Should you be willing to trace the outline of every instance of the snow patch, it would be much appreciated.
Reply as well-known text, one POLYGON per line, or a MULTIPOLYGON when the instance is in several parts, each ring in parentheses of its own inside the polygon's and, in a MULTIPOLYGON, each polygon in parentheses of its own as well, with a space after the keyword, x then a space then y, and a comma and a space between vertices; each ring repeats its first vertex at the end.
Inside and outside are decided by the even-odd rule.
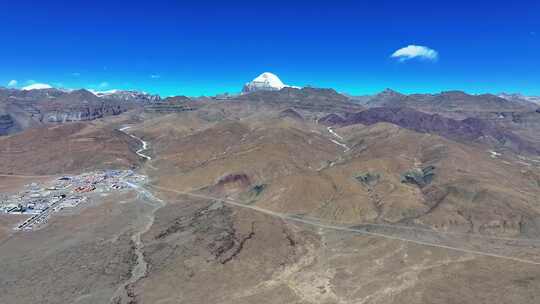
POLYGON ((281 89, 281 88, 285 87, 285 84, 279 79, 277 75, 267 72, 264 73, 260 75, 251 82, 256 83, 261 83, 272 87, 275 88, 281 89))
POLYGON ((497 158, 502 155, 502 154, 492 150, 489 150, 491 151, 487 151, 490 153, 490 157, 493 158, 497 158))
POLYGON ((330 127, 327 128, 327 129, 330 133, 336 137, 341 140, 343 140, 343 137, 338 134, 330 127))
MULTIPOLYGON (((351 150, 351 148, 345 144, 336 140, 332 139, 331 140, 333 143, 342 147, 345 149, 344 152, 347 152, 351 150)), ((336 133, 331 127, 327 127, 327 129, 331 135, 332 134, 335 137, 340 140, 343 140, 343 137, 336 133)))
POLYGON ((27 91, 32 90, 51 89, 53 87, 47 84, 39 83, 34 83, 36 84, 32 84, 24 87, 21 89, 27 91))
POLYGON ((243 93, 247 93, 257 91, 277 91, 287 87, 299 88, 284 84, 279 78, 278 76, 272 73, 268 72, 264 72, 252 81, 245 84, 243 89, 243 93))
POLYGON ((524 101, 540 104, 540 96, 528 96, 517 93, 509 94, 505 93, 501 93, 497 95, 497 96, 506 100, 511 101, 523 102, 524 101))

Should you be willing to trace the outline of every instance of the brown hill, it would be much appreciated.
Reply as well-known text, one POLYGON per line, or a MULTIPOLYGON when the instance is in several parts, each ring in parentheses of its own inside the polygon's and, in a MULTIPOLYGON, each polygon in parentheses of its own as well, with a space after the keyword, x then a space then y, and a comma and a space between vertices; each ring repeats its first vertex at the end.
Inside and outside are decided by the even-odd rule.
MULTIPOLYGON (((459 125, 449 131, 464 130, 459 139, 466 142, 479 136, 469 124, 460 125, 458 121, 436 122, 436 126, 443 129, 422 129, 420 133, 393 125, 364 121, 369 126, 341 123, 342 128, 335 130, 345 136, 343 142, 352 149, 343 155, 343 148, 332 141, 337 139, 320 125, 309 122, 290 123, 258 116, 240 121, 223 121, 208 127, 198 127, 178 131, 167 128, 168 136, 164 138, 164 121, 150 129, 141 128, 137 131, 154 143, 154 152, 161 156, 151 164, 157 169, 159 185, 179 190, 212 188, 224 176, 246 176, 251 186, 264 185, 264 189, 256 198, 256 205, 289 214, 306 214, 329 220, 352 222, 372 221, 414 223, 463 231, 516 235, 522 233, 521 229, 533 222, 538 212, 534 206, 534 196, 540 195, 539 188, 531 186, 530 176, 526 176, 519 165, 510 166, 501 160, 491 158, 486 145, 480 142, 473 145, 460 143, 433 134, 446 132, 445 126, 459 125), (434 178, 424 184, 402 182, 405 174, 434 165, 434 178), (367 187, 355 177, 369 173, 379 176, 376 185, 367 187), (502 216, 496 221, 495 213, 502 216), (508 184, 499 181, 508 180, 508 184)), ((167 116, 168 121, 181 121, 175 116, 167 116)), ((423 127, 431 121, 419 120, 423 127)))
POLYGON ((0 173, 5 174, 38 175, 43 174, 56 174, 82 172, 97 169, 120 168, 132 168, 139 163, 138 157, 134 152, 140 143, 126 135, 100 123, 94 124, 78 122, 39 128, 32 128, 10 136, 0 137, 0 173))
POLYGON ((231 100, 243 100, 253 102, 263 102, 271 104, 284 105, 286 104, 295 109, 307 110, 313 112, 322 112, 337 111, 342 112, 359 110, 363 107, 354 103, 347 97, 338 93, 332 89, 323 89, 306 87, 301 89, 287 87, 277 91, 258 91, 236 97, 231 100))
POLYGON ((462 120, 447 118, 438 114, 430 114, 422 112, 409 108, 387 107, 373 108, 360 112, 352 114, 348 113, 343 117, 333 114, 321 118, 318 122, 328 125, 337 125, 344 126, 356 124, 360 124, 371 125, 380 122, 385 122, 392 123, 411 130, 424 133, 436 134, 451 139, 468 142, 481 140, 485 142, 493 142, 497 148, 509 148, 519 153, 528 153, 536 155, 540 154, 540 146, 535 141, 531 141, 521 137, 488 120, 476 118, 469 118, 462 120))
POLYGON ((474 281, 475 295, 467 293, 466 303, 474 303, 485 295, 495 302, 521 298, 493 290, 489 286, 503 284, 532 296, 537 292, 511 283, 525 276, 537 276, 537 271, 523 272, 531 266, 441 249, 314 227, 232 206, 222 202, 174 193, 169 189, 234 200, 242 204, 303 220, 321 221, 325 225, 345 225, 397 237, 450 246, 532 258, 537 256, 525 246, 509 247, 496 240, 482 241, 478 236, 538 238, 540 211, 536 203, 540 190, 536 181, 540 170, 530 162, 526 166, 512 153, 494 158, 483 143, 465 144, 436 135, 409 130, 390 123, 356 124, 333 129, 334 135, 321 124, 279 117, 279 112, 269 106, 263 116, 242 108, 244 103, 234 101, 233 108, 244 110, 240 118, 235 111, 221 112, 222 118, 208 123, 198 112, 162 116, 137 129, 154 147, 156 158, 150 163, 155 169, 149 170, 156 190, 170 204, 158 211, 154 224, 144 238, 146 255, 151 266, 146 277, 132 288, 138 300, 151 302, 176 297, 194 302, 203 301, 218 302, 228 298, 231 302, 249 303, 255 300, 270 303, 292 302, 333 303, 339 298, 344 303, 357 303, 368 297, 376 297, 378 303, 400 303, 401 297, 414 300, 417 291, 428 297, 419 302, 431 303, 433 299, 452 299, 452 289, 462 290, 469 284, 455 278, 474 281), (368 286, 358 287, 354 293, 346 292, 359 282, 370 282, 368 286), (209 295, 200 291, 201 284, 215 287, 209 295), (398 229, 367 224, 400 225, 398 229), (442 291, 437 296, 428 291, 431 287, 442 291), (522 269, 519 275, 510 270, 515 267, 522 269), (333 141, 348 145, 349 151, 333 141), (453 285, 451 289, 441 288, 447 283, 453 285), (396 294, 386 292, 390 286, 396 294), (445 269, 442 275, 434 269, 445 269))
POLYGON ((460 91, 449 91, 436 94, 417 94, 405 95, 388 89, 370 98, 366 105, 367 107, 406 107, 430 113, 436 113, 453 118, 461 119, 480 116, 484 113, 497 112, 518 112, 534 110, 539 106, 531 102, 525 103, 506 99, 490 94, 473 95, 460 91))

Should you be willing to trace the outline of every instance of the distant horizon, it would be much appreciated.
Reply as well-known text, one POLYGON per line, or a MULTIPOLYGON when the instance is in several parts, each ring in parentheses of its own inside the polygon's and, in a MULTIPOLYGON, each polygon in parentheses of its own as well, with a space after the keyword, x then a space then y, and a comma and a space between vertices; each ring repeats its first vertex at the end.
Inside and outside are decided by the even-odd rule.
MULTIPOLYGON (((462 92, 469 95, 481 95, 490 94, 496 96, 500 94, 517 95, 521 95, 527 97, 540 97, 536 95, 525 94, 521 92, 504 91, 498 92, 471 92, 457 88, 438 91, 421 92, 423 91, 405 92, 388 87, 369 94, 352 94, 348 92, 341 91, 335 88, 329 87, 320 87, 308 85, 308 86, 297 87, 300 89, 306 88, 325 89, 334 89, 337 93, 353 97, 374 96, 387 90, 391 90, 398 93, 406 95, 423 94, 430 94, 432 95, 450 92, 462 92)), ((163 98, 180 96, 193 97, 195 98, 200 97, 212 97, 225 94, 235 95, 242 93, 240 89, 236 91, 219 92, 211 95, 189 95, 185 94, 169 95, 162 95, 158 93, 154 93, 135 88, 125 89, 121 89, 113 88, 105 90, 97 90, 83 87, 77 88, 55 87, 51 85, 51 89, 70 91, 85 90, 94 93, 110 93, 116 91, 130 91, 149 94, 150 95, 157 95, 163 98)), ((0 89, 14 89, 24 91, 26 90, 22 87, 11 87, 3 85, 0 85, 0 89)), ((37 89, 28 89, 25 91, 35 90, 37 89)))

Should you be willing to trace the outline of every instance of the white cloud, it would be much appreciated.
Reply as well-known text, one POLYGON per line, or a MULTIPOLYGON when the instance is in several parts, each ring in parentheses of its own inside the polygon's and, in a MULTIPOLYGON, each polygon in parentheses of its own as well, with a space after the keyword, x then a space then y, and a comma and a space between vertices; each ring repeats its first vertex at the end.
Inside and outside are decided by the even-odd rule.
POLYGON ((415 58, 424 59, 434 61, 438 59, 438 52, 435 50, 425 46, 411 45, 397 50, 390 57, 395 58, 402 62, 408 60, 415 58))
POLYGON ((161 76, 157 74, 154 74, 150 75, 150 78, 155 79, 157 79, 161 77, 161 76))
POLYGON ((7 85, 10 87, 16 86, 18 83, 18 81, 16 80, 10 80, 7 85))
POLYGON ((53 87, 47 84, 39 83, 35 83, 30 85, 29 85, 22 88, 22 90, 32 90, 49 89, 53 87))
POLYGON ((105 81, 103 83, 102 81, 99 85, 100 88, 105 88, 109 86, 109 83, 105 81))

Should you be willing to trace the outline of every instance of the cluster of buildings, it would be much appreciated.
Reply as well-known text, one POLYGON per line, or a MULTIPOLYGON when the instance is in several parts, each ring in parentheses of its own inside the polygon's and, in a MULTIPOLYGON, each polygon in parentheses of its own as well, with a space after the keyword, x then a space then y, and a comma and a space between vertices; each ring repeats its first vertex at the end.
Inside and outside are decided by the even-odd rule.
POLYGON ((43 184, 33 183, 25 186, 24 190, 14 194, 0 194, 0 213, 5 213, 15 215, 32 215, 18 225, 13 229, 20 230, 31 230, 46 222, 50 215, 55 212, 67 208, 73 208, 86 201, 96 194, 122 190, 144 182, 147 177, 135 174, 132 170, 107 170, 105 171, 97 171, 74 176, 63 176, 59 178, 43 184))

